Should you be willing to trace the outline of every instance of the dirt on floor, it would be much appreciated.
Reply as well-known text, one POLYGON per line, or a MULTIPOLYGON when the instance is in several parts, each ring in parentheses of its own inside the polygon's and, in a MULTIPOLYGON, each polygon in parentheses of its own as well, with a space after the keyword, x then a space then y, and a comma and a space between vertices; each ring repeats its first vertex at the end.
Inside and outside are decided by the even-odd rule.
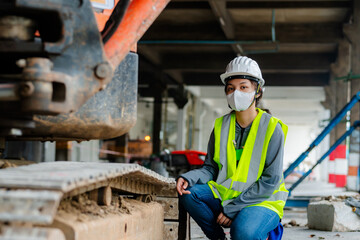
POLYGON ((24 165, 34 164, 35 162, 24 160, 10 160, 0 159, 0 169, 16 167, 24 165))
POLYGON ((99 206, 96 201, 90 200, 86 193, 75 197, 62 200, 58 209, 57 215, 61 217, 66 215, 71 214, 76 217, 78 221, 85 221, 98 218, 103 218, 110 214, 130 214, 132 210, 136 208, 136 205, 131 203, 137 200, 126 198, 121 196, 113 197, 113 200, 110 206, 99 206))

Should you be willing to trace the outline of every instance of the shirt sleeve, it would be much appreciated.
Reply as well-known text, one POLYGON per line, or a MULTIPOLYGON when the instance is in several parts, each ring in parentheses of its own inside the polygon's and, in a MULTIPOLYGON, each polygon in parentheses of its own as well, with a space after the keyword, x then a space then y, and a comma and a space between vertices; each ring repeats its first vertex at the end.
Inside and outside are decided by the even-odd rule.
POLYGON ((188 181, 190 187, 198 183, 200 184, 204 184, 211 180, 215 180, 214 179, 218 174, 219 169, 217 165, 213 159, 214 153, 214 131, 212 131, 212 132, 209 139, 207 153, 204 164, 201 168, 192 170, 179 176, 183 178, 188 181))
POLYGON ((267 152, 264 169, 262 175, 258 180, 231 202, 224 207, 224 214, 228 217, 233 219, 240 210, 247 206, 260 203, 267 200, 272 194, 276 189, 283 176, 283 166, 284 144, 284 135, 280 123, 278 123, 272 136, 270 140, 267 152))

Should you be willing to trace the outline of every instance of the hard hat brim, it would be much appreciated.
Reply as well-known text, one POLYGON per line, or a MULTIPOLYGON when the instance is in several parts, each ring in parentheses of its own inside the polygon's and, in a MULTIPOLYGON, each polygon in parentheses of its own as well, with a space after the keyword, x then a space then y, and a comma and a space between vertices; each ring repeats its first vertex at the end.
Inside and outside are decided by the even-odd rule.
POLYGON ((254 78, 259 79, 259 83, 261 87, 263 87, 265 83, 265 80, 263 78, 259 78, 253 75, 246 72, 231 72, 229 73, 224 73, 220 75, 221 80, 224 85, 226 85, 226 84, 225 80, 229 77, 237 75, 242 75, 254 77, 254 78))

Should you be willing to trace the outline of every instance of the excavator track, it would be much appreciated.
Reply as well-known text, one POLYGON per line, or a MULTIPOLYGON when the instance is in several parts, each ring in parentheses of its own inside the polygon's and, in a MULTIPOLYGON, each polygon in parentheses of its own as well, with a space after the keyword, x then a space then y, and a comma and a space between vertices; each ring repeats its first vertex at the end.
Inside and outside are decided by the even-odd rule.
MULTIPOLYGON (((134 196, 138 201, 132 200, 131 204, 140 205, 157 198, 161 204, 153 202, 150 207, 143 207, 138 216, 148 216, 150 220, 155 215, 162 220, 153 226, 162 225, 164 239, 177 239, 179 223, 178 205, 174 179, 164 177, 150 170, 135 164, 80 162, 46 162, 13 168, 9 168, 0 170, 0 226, 2 230, 0 234, 0 239, 21 239, 15 237, 15 233, 26 232, 26 236, 34 235, 33 239, 53 239, 45 236, 53 236, 60 233, 56 228, 49 228, 47 234, 41 233, 46 228, 38 228, 38 226, 54 225, 54 221, 58 222, 57 212, 61 201, 79 196, 86 193, 101 205, 109 206, 114 198, 113 193, 128 196, 134 196), (172 213, 166 210, 164 216, 163 209, 172 209, 172 213), (21 228, 15 231, 14 228, 21 228), (170 222, 165 221, 170 218, 170 222)), ((123 218, 120 222, 125 221, 124 236, 131 236, 123 239, 142 239, 131 235, 127 226, 138 220, 133 213, 133 220, 129 216, 123 218)), ((56 239, 90 239, 84 234, 79 238, 75 233, 71 236, 63 228, 64 238, 56 239)), ((78 231, 75 223, 66 228, 72 227, 71 232, 78 231)), ((152 237, 148 239, 159 239, 159 235, 152 237)), ((107 224, 105 219, 102 224, 107 224)), ((98 232, 102 232, 100 227, 98 232)), ((132 209, 141 209, 136 207, 132 209)))

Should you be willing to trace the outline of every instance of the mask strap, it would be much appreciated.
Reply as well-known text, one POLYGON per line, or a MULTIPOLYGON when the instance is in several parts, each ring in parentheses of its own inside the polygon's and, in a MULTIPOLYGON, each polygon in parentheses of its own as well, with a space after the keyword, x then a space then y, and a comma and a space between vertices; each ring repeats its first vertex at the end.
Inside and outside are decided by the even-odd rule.
POLYGON ((254 103, 256 99, 256 94, 260 93, 259 92, 260 88, 260 84, 258 82, 257 87, 256 93, 255 92, 254 98, 249 107, 252 106, 253 102, 254 103))

